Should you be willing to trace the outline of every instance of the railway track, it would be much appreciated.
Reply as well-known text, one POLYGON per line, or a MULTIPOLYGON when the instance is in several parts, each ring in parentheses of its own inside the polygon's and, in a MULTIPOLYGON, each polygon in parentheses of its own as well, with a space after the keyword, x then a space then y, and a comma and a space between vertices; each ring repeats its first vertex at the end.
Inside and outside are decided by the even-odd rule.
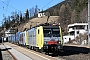
POLYGON ((63 51, 65 52, 61 52, 57 55, 53 54, 49 54, 49 56, 51 56, 58 60, 60 60, 61 57, 63 60, 90 60, 90 53, 86 54, 85 53, 73 52, 65 51, 67 52, 63 51))
MULTIPOLYGON (((40 56, 44 56, 43 58, 46 60, 90 60, 90 52, 87 53, 83 53, 83 52, 75 52, 75 51, 70 51, 70 50, 63 50, 62 52, 50 53, 51 54, 45 55, 45 52, 42 53, 36 52, 36 51, 30 50, 31 52, 34 52, 34 54, 40 55, 40 56), (49 56, 49 58, 47 58, 49 56), (47 56, 47 57, 44 57, 47 56), (45 59, 46 58, 46 59, 45 59)), ((24 48, 24 47, 20 47, 26 50, 29 50, 30 49, 24 48)), ((33 56, 31 56, 32 59, 37 60, 33 58, 33 56)), ((16 47, 15 45, 14 46, 12 45, 12 47, 16 47)), ((10 45, 11 43, 8 43, 10 45)), ((21 52, 21 51, 20 51, 21 52)), ((27 52, 28 53, 28 52, 27 52)), ((29 52, 30 53, 30 52, 29 52)))
MULTIPOLYGON (((88 52, 87 51, 86 52, 85 51, 83 53, 82 50, 81 51, 79 50, 79 51, 75 50, 72 51, 72 50, 68 50, 68 49, 67 50, 64 50, 56 55, 52 55, 52 56, 57 58, 57 60, 60 60, 60 58, 65 59, 65 60, 90 60, 90 47, 88 52)), ((84 51, 86 48, 84 49, 84 48, 82 48, 84 51)), ((71 48, 70 46, 69 48, 71 48)), ((75 47, 75 46, 74 46, 75 47)), ((81 49, 81 48, 80 48, 81 49)))
POLYGON ((77 53, 69 52, 65 52, 65 55, 64 52, 62 56, 62 54, 58 56, 58 60, 60 58, 62 58, 66 60, 90 60, 90 53, 86 54, 82 53, 77 53), (66 55, 66 53, 67 53, 67 54, 66 55))

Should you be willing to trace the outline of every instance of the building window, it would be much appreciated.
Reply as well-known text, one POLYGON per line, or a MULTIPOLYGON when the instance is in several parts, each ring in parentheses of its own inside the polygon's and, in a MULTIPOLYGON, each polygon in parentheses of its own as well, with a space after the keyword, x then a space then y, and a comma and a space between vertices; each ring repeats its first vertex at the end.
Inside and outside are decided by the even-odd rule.
POLYGON ((79 31, 77 31, 77 34, 79 34, 79 31))

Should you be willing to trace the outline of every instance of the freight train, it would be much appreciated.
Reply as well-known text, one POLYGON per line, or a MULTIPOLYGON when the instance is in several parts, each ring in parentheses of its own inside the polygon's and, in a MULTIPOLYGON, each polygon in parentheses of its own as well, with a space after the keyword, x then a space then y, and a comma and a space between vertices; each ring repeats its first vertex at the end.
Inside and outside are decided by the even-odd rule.
POLYGON ((38 27, 34 27, 26 31, 22 32, 16 32, 18 33, 14 34, 13 35, 8 37, 8 41, 13 43, 17 43, 17 44, 22 46, 26 46, 31 49, 37 51, 41 52, 44 51, 48 53, 50 52, 61 51, 63 48, 63 44, 62 31, 60 26, 36 26, 38 27))

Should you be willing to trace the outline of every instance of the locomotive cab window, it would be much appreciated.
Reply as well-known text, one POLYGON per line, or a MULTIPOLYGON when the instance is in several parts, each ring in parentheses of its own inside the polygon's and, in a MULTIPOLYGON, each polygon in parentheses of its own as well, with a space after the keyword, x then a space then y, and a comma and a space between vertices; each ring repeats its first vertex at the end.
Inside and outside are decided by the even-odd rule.
POLYGON ((60 37, 60 33, 59 35, 60 31, 60 29, 58 28, 44 28, 43 32, 44 30, 44 37, 50 37, 51 36, 56 37, 60 37))
POLYGON ((39 28, 38 30, 38 35, 39 33, 39 28))
POLYGON ((59 35, 60 31, 59 29, 54 29, 53 28, 52 33, 54 37, 57 37, 55 36, 60 37, 60 33, 59 35))

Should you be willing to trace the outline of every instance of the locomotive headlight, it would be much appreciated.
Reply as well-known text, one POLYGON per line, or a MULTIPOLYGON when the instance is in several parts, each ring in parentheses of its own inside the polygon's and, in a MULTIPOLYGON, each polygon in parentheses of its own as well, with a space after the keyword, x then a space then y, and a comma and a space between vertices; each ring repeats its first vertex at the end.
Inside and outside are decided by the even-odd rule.
POLYGON ((59 43, 61 43, 60 40, 59 43))
POLYGON ((47 44, 45 47, 44 45, 44 49, 48 49, 48 48, 47 44))
POLYGON ((60 46, 58 46, 58 49, 60 49, 60 46))
POLYGON ((48 49, 48 46, 45 47, 48 49))
POLYGON ((47 44, 47 41, 45 41, 44 44, 47 44))
POLYGON ((57 42, 60 44, 61 42, 62 41, 57 42))

